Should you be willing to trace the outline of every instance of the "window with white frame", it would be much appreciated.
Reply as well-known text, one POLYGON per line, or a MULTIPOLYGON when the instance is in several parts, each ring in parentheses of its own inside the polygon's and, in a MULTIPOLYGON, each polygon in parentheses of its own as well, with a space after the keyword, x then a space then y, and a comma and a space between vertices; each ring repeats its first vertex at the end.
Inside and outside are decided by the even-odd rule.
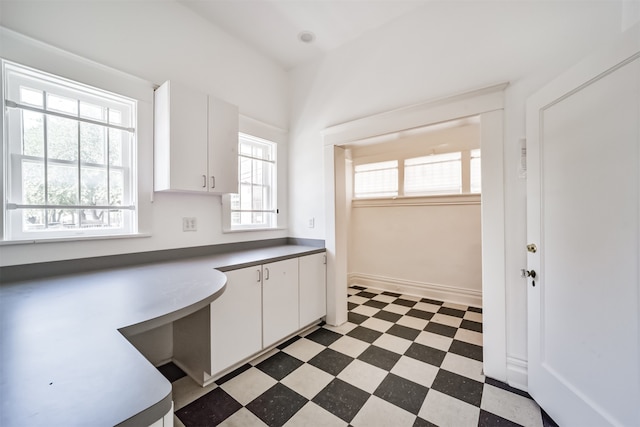
POLYGON ((136 204, 136 101, 128 98, 6 61, 2 61, 2 77, 5 113, 4 125, 5 145, 5 240, 37 239, 130 234, 137 232, 136 204))
POLYGON ((230 230, 277 228, 277 200, 276 181, 277 171, 276 167, 277 147, 276 143, 249 135, 240 132, 238 155, 239 193, 229 195, 230 215, 230 230))
POLYGON ((356 159, 353 173, 354 179, 354 198, 380 198, 402 196, 426 196, 460 194, 481 193, 481 149, 471 149, 462 151, 407 158, 403 157, 393 160, 389 160, 366 163, 356 159))
POLYGON ((356 198, 377 197, 392 197, 398 195, 398 161, 388 161, 356 165, 354 168, 354 195, 356 198))

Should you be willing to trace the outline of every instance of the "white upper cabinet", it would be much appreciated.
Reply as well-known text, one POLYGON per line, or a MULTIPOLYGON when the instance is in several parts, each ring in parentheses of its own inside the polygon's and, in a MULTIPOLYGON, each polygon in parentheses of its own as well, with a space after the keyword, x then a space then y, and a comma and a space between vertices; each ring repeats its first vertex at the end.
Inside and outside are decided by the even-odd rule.
POLYGON ((230 104, 171 81, 167 81, 155 91, 154 142, 154 191, 197 192, 215 194, 234 193, 238 191, 237 171, 238 121, 238 108, 230 104))

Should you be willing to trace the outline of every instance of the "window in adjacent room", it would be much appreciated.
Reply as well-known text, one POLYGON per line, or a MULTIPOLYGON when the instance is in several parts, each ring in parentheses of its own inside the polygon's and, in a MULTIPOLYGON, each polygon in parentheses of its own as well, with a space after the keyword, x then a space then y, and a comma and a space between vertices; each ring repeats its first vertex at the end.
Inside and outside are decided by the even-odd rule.
POLYGON ((6 61, 2 61, 2 77, 5 112, 4 128, 5 142, 5 196, 4 215, 6 240, 38 239, 131 234, 137 232, 136 205, 136 102, 128 98, 6 61))
POLYGON ((362 164, 354 166, 354 195, 356 198, 377 197, 392 197, 398 195, 398 160, 362 164))
POLYGON ((230 222, 229 230, 268 229, 277 227, 276 168, 277 147, 276 143, 242 133, 239 134, 238 169, 239 193, 228 195, 230 222))
POLYGON ((404 187, 404 195, 410 195, 459 194, 462 192, 462 178, 461 173, 462 169, 461 152, 452 152, 454 153, 437 154, 428 156, 406 159, 404 162, 405 174, 404 187))
POLYGON ((470 193, 481 193, 481 149, 475 149, 470 151, 470 193))

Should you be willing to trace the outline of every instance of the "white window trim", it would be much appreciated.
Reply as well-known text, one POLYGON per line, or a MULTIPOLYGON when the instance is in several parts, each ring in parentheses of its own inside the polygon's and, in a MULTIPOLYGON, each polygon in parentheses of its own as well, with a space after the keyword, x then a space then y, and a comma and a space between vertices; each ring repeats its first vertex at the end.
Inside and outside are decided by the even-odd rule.
MULTIPOLYGON (((7 133, 2 134, 7 146, 3 145, 5 159, 2 166, 2 182, 0 186, 2 191, 2 243, 17 243, 54 242, 144 236, 148 234, 138 232, 138 198, 137 157, 138 153, 137 144, 137 129, 133 129, 134 135, 130 152, 123 154, 131 158, 126 161, 127 165, 116 169, 126 170, 124 186, 128 197, 123 209, 132 210, 131 215, 125 215, 125 222, 124 227, 104 229, 79 229, 61 230, 23 231, 21 225, 22 220, 20 209, 14 209, 16 200, 8 200, 8 194, 14 193, 20 198, 20 191, 11 191, 6 187, 12 182, 15 188, 16 175, 21 174, 21 167, 15 167, 24 156, 12 152, 16 150, 8 150, 8 145, 15 143, 8 140, 7 133), (6 174, 10 171, 15 171, 10 180, 6 174), (13 166, 7 170, 7 162, 11 162, 13 166)), ((2 82, 4 83, 5 73, 4 63, 10 64, 18 69, 23 68, 28 75, 30 68, 36 72, 39 85, 46 86, 60 82, 69 86, 61 90, 71 92, 77 89, 81 90, 80 97, 76 92, 74 97, 81 100, 94 94, 99 96, 105 102, 110 104, 120 99, 127 99, 132 102, 132 114, 135 127, 139 126, 139 119, 136 100, 125 95, 110 95, 110 91, 48 73, 46 69, 38 70, 27 65, 22 65, 15 61, 0 58, 0 66, 2 66, 2 82)), ((5 107, 5 100, 10 98, 3 83, 0 90, 3 112, 5 107)), ((6 117, 3 117, 0 126, 6 133, 5 124, 6 117)), ((29 79, 30 78, 21 76, 17 80, 29 79)))

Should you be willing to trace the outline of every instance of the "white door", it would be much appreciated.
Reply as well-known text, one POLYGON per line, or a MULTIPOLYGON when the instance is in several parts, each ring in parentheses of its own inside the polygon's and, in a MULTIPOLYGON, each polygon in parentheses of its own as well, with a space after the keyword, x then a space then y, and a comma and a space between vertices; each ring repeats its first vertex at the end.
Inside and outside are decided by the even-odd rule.
POLYGON ((537 246, 537 251, 528 253, 528 268, 538 274, 528 280, 528 310, 529 392, 560 426, 640 426, 640 297, 639 276, 640 254, 640 24, 615 44, 572 68, 529 99, 527 104, 528 208, 528 240, 537 246))

